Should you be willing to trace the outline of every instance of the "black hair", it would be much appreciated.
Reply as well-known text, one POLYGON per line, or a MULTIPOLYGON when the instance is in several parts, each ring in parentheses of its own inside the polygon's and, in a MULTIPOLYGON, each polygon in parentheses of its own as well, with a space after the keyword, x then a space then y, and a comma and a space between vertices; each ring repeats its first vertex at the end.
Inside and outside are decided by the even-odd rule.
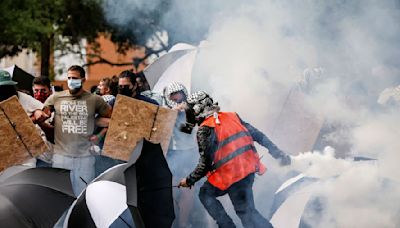
POLYGON ((118 78, 129 78, 133 86, 135 86, 137 84, 136 80, 136 76, 132 71, 126 70, 124 71, 123 71, 119 74, 118 78))
POLYGON ((80 73, 80 77, 83 78, 85 78, 85 71, 83 67, 76 65, 71 65, 73 66, 69 67, 68 71, 76 71, 80 73))
POLYGON ((106 85, 104 86, 107 86, 110 90, 110 94, 116 96, 116 95, 118 92, 118 78, 116 76, 112 76, 112 78, 108 77, 106 77, 100 80, 106 85))
POLYGON ((49 78, 44 76, 39 76, 41 77, 35 77, 32 83, 32 85, 42 85, 48 87, 50 90, 51 86, 51 83, 49 78))
POLYGON ((59 91, 63 91, 63 87, 61 86, 54 86, 54 91, 59 92, 59 91))
POLYGON ((139 79, 142 83, 142 87, 137 89, 141 92, 148 90, 150 90, 151 89, 149 84, 143 72, 142 71, 136 74, 136 79, 139 79))
POLYGON ((93 85, 92 87, 91 85, 90 91, 91 93, 95 93, 97 88, 97 85, 93 85))

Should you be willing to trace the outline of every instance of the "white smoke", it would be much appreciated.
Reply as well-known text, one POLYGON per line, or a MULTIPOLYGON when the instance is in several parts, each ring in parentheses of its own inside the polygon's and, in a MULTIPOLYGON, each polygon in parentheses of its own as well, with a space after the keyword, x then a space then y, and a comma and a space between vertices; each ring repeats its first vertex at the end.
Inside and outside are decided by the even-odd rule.
MULTIPOLYGON (((337 178, 320 185, 316 194, 327 198, 323 217, 317 227, 399 227, 399 206, 394 203, 399 201, 398 173, 400 122, 399 109, 383 106, 377 103, 380 94, 386 87, 394 87, 400 84, 399 66, 400 4, 396 1, 375 1, 371 0, 337 1, 207 1, 197 2, 176 0, 172 2, 168 12, 164 16, 163 26, 174 32, 185 33, 190 40, 205 38, 209 43, 208 47, 200 49, 193 71, 193 90, 206 89, 218 101, 223 111, 237 111, 241 117, 269 135, 274 142, 294 155, 312 150, 313 144, 302 139, 305 149, 297 149, 286 145, 298 145, 296 138, 306 135, 313 142, 322 126, 320 138, 327 140, 320 146, 332 146, 339 157, 364 156, 378 159, 376 164, 359 165, 344 159, 336 159, 329 150, 323 155, 309 153, 301 154, 291 167, 281 169, 264 148, 258 149, 269 169, 266 175, 255 179, 255 195, 257 207, 264 216, 268 215, 273 193, 286 177, 286 172, 293 169, 311 175, 319 173, 323 179, 331 175, 337 178), (309 80, 303 73, 312 69, 323 69, 316 79, 309 80), (298 132, 290 125, 311 122, 298 132), (381 185, 386 177, 393 185, 381 185), (294 103, 299 106, 292 109, 284 107, 294 103), (288 112, 284 110, 300 110, 302 112, 288 112), (303 88, 305 80, 308 88, 303 88)), ((114 10, 119 5, 109 5, 110 12, 121 25, 123 21, 119 14, 128 15, 114 10)), ((231 206, 227 205, 229 211, 233 214, 231 206)), ((240 223, 235 216, 235 223, 240 223)))

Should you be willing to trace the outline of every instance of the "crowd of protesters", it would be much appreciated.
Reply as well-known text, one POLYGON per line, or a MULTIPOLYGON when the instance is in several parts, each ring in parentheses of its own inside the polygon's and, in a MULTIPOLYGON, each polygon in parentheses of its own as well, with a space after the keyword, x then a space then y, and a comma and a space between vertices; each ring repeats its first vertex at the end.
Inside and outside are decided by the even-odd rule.
POLYGON ((253 140, 268 148, 270 154, 284 165, 290 164, 290 157, 270 141, 267 136, 243 120, 235 113, 221 112, 218 105, 209 94, 203 91, 190 94, 182 83, 174 82, 165 87, 162 94, 153 93, 143 73, 134 73, 129 70, 122 71, 118 76, 102 78, 97 86, 90 93, 83 88, 86 81, 86 72, 81 66, 73 65, 67 71, 67 90, 55 92, 47 77, 35 77, 32 85, 33 97, 17 91, 16 84, 7 71, 0 71, 0 97, 2 101, 16 94, 27 114, 37 126, 43 136, 51 145, 51 151, 29 163, 33 166, 45 166, 69 169, 72 173, 71 180, 75 194, 79 195, 94 178, 106 169, 122 162, 101 155, 101 152, 117 94, 126 96, 179 111, 174 127, 172 136, 166 157, 176 183, 181 187, 191 187, 204 176, 208 178, 201 188, 179 189, 174 190, 175 205, 177 218, 174 223, 173 227, 186 227, 195 226, 191 220, 192 210, 197 201, 194 194, 199 191, 200 201, 219 227, 235 227, 232 221, 216 197, 228 194, 236 212, 245 227, 272 227, 270 223, 255 209, 252 188, 255 173, 264 174, 265 168, 258 156, 253 144, 253 140))

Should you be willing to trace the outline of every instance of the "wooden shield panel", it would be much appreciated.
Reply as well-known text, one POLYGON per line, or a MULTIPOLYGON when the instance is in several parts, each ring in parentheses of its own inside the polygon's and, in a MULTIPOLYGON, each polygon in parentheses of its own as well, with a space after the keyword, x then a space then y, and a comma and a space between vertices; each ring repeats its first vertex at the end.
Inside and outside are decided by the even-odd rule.
POLYGON ((20 164, 30 158, 35 157, 49 150, 39 133, 38 130, 27 115, 18 100, 16 96, 14 96, 0 103, 0 171, 8 167, 18 164, 20 164))
POLYGON ((282 108, 271 135, 271 140, 281 149, 293 155, 297 155, 300 152, 312 151, 314 145, 323 123, 323 117, 317 113, 313 113, 304 101, 305 96, 301 91, 293 90, 289 94, 282 108))
POLYGON ((118 95, 114 107, 103 149, 103 155, 122 160, 128 161, 131 154, 137 143, 140 139, 144 138, 154 143, 160 143, 165 154, 168 149, 169 143, 177 116, 177 111, 165 108, 146 102, 125 96, 121 95, 118 95))

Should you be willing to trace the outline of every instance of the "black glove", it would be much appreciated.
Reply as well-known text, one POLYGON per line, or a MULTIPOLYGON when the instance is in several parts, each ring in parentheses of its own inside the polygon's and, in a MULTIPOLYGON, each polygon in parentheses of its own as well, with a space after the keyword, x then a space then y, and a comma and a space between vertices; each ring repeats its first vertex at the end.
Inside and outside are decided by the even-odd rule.
POLYGON ((181 130, 179 131, 189 134, 191 134, 194 127, 194 125, 190 123, 185 123, 187 124, 182 124, 179 129, 181 130))
POLYGON ((286 155, 280 158, 280 165, 282 166, 286 166, 291 164, 291 157, 288 155, 286 155))

